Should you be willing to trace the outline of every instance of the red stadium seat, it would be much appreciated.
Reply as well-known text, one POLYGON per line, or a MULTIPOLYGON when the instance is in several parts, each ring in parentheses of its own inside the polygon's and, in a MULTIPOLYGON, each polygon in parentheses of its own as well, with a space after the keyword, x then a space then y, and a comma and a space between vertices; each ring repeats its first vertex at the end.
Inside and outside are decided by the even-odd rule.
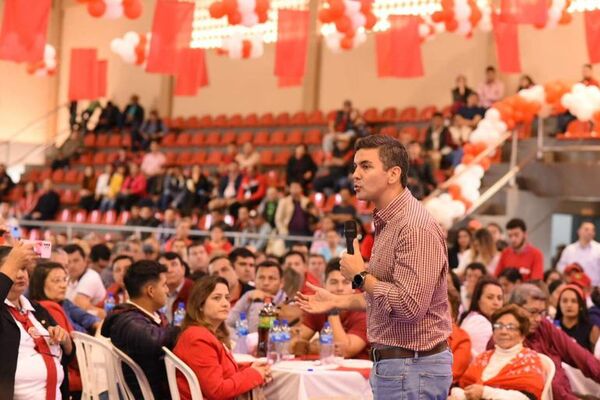
POLYGON ((52 173, 53 173, 51 169, 44 169, 39 175, 38 179, 40 180, 38 181, 43 181, 47 179, 52 178, 52 173))
POLYGON ((98 147, 106 147, 108 144, 108 135, 106 134, 99 134, 96 138, 96 142, 95 146, 98 147))
POLYGON ((278 152, 278 153, 274 155, 272 163, 276 166, 283 166, 287 165, 287 163, 291 155, 290 151, 286 150, 283 150, 278 152))
POLYGON ((171 131, 170 130, 163 138, 161 144, 166 147, 171 147, 175 146, 176 141, 177 137, 175 132, 171 131))
POLYGON ((303 143, 303 133, 301 130, 297 129, 290 132, 288 133, 286 139, 285 137, 285 142, 287 145, 296 146, 302 143, 303 143))
POLYGON ((419 114, 417 119, 421 121, 429 121, 437 111, 437 107, 433 105, 431 105, 422 109, 419 114))
POLYGON ((78 162, 79 163, 86 166, 91 165, 92 165, 93 161, 93 157, 92 153, 84 153, 79 157, 78 162))
POLYGON ((222 157, 222 153, 221 153, 217 151, 212 151, 214 152, 210 152, 205 162, 208 165, 219 165, 221 162, 222 157))
POLYGON ((211 115, 206 115, 202 117, 201 117, 199 121, 198 126, 202 128, 207 128, 212 127, 213 120, 211 115))
POLYGON ((192 159, 193 161, 194 154, 190 152, 182 152, 184 153, 179 153, 177 159, 177 165, 182 166, 187 166, 192 164, 192 159))
POLYGON ((205 141, 205 145, 210 146, 216 146, 220 144, 220 140, 221 136, 219 131, 211 131, 207 136, 205 141))
POLYGON ((326 123, 326 121, 321 110, 317 110, 308 114, 307 119, 307 123, 311 125, 321 125, 326 123))
POLYGON ((258 116, 254 113, 252 113, 244 117, 242 125, 245 126, 256 126, 258 123, 258 116))
POLYGON ((87 214, 85 210, 80 210, 76 211, 74 216, 73 218, 73 222, 78 223, 85 223, 87 219, 87 214))
POLYGON ((335 121, 337 113, 337 110, 332 110, 328 112, 326 116, 326 122, 335 121))
POLYGON ((236 142, 237 136, 236 132, 232 130, 227 130, 229 131, 224 132, 221 138, 220 144, 222 145, 226 145, 231 144, 236 142))
POLYGON ((234 114, 229 118, 228 125, 230 127, 239 127, 243 126, 243 119, 241 115, 242 114, 234 114))
POLYGON ((65 173, 64 169, 57 169, 52 173, 52 177, 51 178, 54 183, 58 183, 59 184, 63 182, 65 178, 65 173))
POLYGON ((169 152, 165 154, 167 159, 166 164, 170 166, 175 165, 176 165, 177 161, 178 154, 173 152, 169 152))
POLYGON ((417 120, 417 111, 416 107, 407 107, 401 111, 398 117, 398 120, 402 122, 412 122, 417 120))
POLYGON ((102 213, 98 210, 94 210, 90 213, 89 214, 87 219, 87 223, 93 224, 97 224, 101 223, 102 219, 102 213))
POLYGON ((376 122, 377 122, 379 118, 378 110, 375 108, 370 108, 364 111, 363 117, 367 123, 376 122))
POLYGON ((326 196, 323 193, 317 192, 311 194, 309 198, 310 198, 311 201, 317 208, 318 209, 322 211, 324 208, 326 200, 326 196))
POLYGON ((175 144, 178 147, 188 147, 190 144, 191 138, 189 133, 185 132, 181 132, 177 137, 175 144))
POLYGON ((116 134, 114 133, 109 136, 107 147, 121 147, 122 143, 122 138, 120 134, 116 134))
POLYGON ((279 130, 274 132, 273 132, 270 138, 270 142, 269 145, 276 146, 280 146, 285 144, 286 139, 286 135, 285 131, 279 130))
POLYGON ((105 165, 107 162, 108 153, 100 152, 95 154, 94 155, 92 163, 95 165, 105 165))
POLYGON ((266 113, 259 118, 258 125, 263 126, 269 126, 274 125, 275 121, 275 119, 272 113, 266 113))
POLYGON ((205 136, 203 133, 199 132, 194 132, 191 136, 191 138, 190 145, 195 147, 196 146, 201 146, 204 144, 205 140, 205 136))
POLYGON ((127 211, 122 211, 119 216, 118 218, 118 222, 116 222, 120 225, 125 225, 128 221, 130 217, 130 213, 127 211))
POLYGON ((322 134, 320 129, 313 129, 306 131, 304 134, 304 143, 307 145, 321 145, 322 141, 322 134))
POLYGON ((303 125, 307 124, 307 114, 303 111, 299 111, 292 116, 290 121, 292 125, 303 125))
POLYGON ((312 154, 313 159, 317 165, 321 165, 323 163, 325 156, 324 152, 321 150, 318 151, 310 153, 312 154))
POLYGON ((207 154, 204 152, 199 152, 195 153, 192 160, 192 164, 197 165, 201 165, 205 163, 207 158, 207 154))
POLYGON ((115 210, 110 210, 106 212, 105 212, 102 219, 101 223, 109 225, 113 225, 116 224, 117 220, 117 214, 115 210))
POLYGON ((252 131, 244 131, 238 135, 237 138, 237 143, 238 145, 242 145, 249 142, 252 142, 253 138, 253 134, 252 131))
POLYGON ((219 127, 224 128, 222 127, 227 127, 228 123, 228 119, 226 115, 224 114, 220 114, 215 117, 213 121, 213 126, 215 127, 219 127))
POLYGON ((382 111, 380 118, 381 121, 388 122, 395 122, 397 118, 398 114, 398 110, 394 107, 388 107, 382 111))
POLYGON ((60 213, 58 219, 59 222, 66 223, 71 222, 72 214, 70 209, 63 209, 60 213))
POLYGON ((268 150, 264 150, 260 152, 260 164, 264 166, 269 166, 273 165, 273 160, 274 156, 272 151, 268 150))
POLYGON ((381 134, 389 136, 396 138, 398 135, 398 131, 395 125, 389 125, 384 127, 383 127, 380 132, 381 134))
POLYGON ((165 127, 170 128, 172 124, 172 121, 170 117, 164 117, 163 116, 162 121, 165 127))
POLYGON ((94 147, 96 143, 96 136, 93 134, 86 134, 84 138, 84 146, 87 147, 94 147))
POLYGON ((172 127, 177 130, 181 129, 183 128, 185 124, 185 120, 183 117, 179 116, 177 117, 175 117, 172 122, 172 127))
POLYGON ((417 127, 415 126, 406 126, 401 129, 401 131, 402 133, 409 134, 411 138, 411 140, 418 140, 419 136, 419 131, 417 127))
POLYGON ((195 129, 199 127, 199 121, 197 117, 195 116, 191 116, 187 118, 186 118, 184 122, 184 128, 189 129, 195 129))
POLYGON ((253 143, 257 146, 264 146, 268 145, 270 141, 269 134, 267 131, 260 131, 255 134, 255 135, 253 143))

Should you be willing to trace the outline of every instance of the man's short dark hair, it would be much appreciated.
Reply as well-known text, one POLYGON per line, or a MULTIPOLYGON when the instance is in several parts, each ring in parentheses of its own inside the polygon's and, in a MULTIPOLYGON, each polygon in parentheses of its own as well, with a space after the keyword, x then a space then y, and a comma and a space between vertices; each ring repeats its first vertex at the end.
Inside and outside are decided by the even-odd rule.
POLYGON ((496 70, 494 66, 489 66, 486 68, 486 72, 496 72, 496 70))
POLYGON ((133 258, 127 255, 120 255, 116 257, 115 258, 112 262, 112 265, 114 265, 118 262, 122 260, 129 260, 133 265, 134 261, 133 258))
POLYGON ((84 258, 86 257, 85 253, 82 247, 77 244, 68 244, 63 247, 63 250, 69 255, 74 253, 77 252, 84 258))
POLYGON ((482 272, 482 276, 488 275, 487 274, 487 270, 485 265, 481 263, 477 262, 473 262, 469 264, 468 264, 465 269, 465 274, 467 270, 478 270, 482 272))
POLYGON ((110 260, 111 254, 111 252, 109 248, 104 244, 97 244, 93 246, 92 247, 90 251, 90 260, 93 262, 97 262, 101 260, 107 261, 110 260))
POLYGON ((229 259, 232 264, 236 264, 235 263, 238 258, 251 258, 255 259, 256 258, 255 254, 251 251, 244 247, 237 247, 239 248, 234 248, 229 254, 229 259))
POLYGON ((325 279, 326 281, 328 277, 331 272, 336 271, 340 271, 341 267, 340 266, 340 260, 342 260, 338 257, 334 257, 327 262, 325 270, 325 279))
POLYGON ((283 276, 283 272, 280 264, 274 261, 270 260, 266 260, 256 265, 256 271, 258 274, 258 270, 262 268, 275 268, 277 269, 279 273, 279 277, 282 278, 283 276))
POLYGON ((131 298, 137 298, 141 296, 144 286, 149 283, 157 282, 160 278, 160 273, 167 273, 167 268, 163 265, 155 261, 149 260, 141 260, 132 264, 127 270, 124 277, 124 284, 128 293, 131 298))
POLYGON ((407 176, 409 165, 409 157, 406 149, 399 141, 389 136, 376 134, 378 135, 370 135, 358 140, 355 146, 355 151, 363 149, 378 149, 378 155, 383 167, 386 171, 394 167, 400 167, 401 171, 401 175, 400 182, 403 188, 407 186, 407 176))
POLYGON ((503 270, 498 277, 499 278, 503 277, 513 284, 523 280, 522 275, 517 268, 513 267, 510 267, 503 270))
POLYGON ((521 229, 524 233, 527 230, 525 222, 521 219, 519 218, 514 218, 512 219, 507 222, 506 227, 507 230, 516 229, 521 229))
POLYGON ((292 251, 288 251, 283 257, 283 263, 285 263, 288 257, 296 255, 300 257, 302 259, 303 263, 306 263, 306 259, 303 253, 299 252, 300 251, 290 250, 292 251))
POLYGON ((593 65, 588 63, 587 63, 583 65, 583 67, 591 69, 593 68, 593 65))
POLYGON ((11 252, 12 248, 11 246, 0 246, 0 264, 4 262, 9 253, 11 252))
POLYGON ((201 246, 205 247, 204 246, 204 242, 200 241, 194 241, 189 245, 187 249, 189 254, 189 251, 193 248, 201 246))
POLYGON ((444 115, 440 112, 435 112, 432 116, 432 118, 438 117, 443 118, 444 118, 444 115))
POLYGON ((493 226, 498 229, 498 230, 501 234, 503 231, 502 227, 497 223, 495 222, 491 222, 489 223, 488 223, 487 227, 493 226))

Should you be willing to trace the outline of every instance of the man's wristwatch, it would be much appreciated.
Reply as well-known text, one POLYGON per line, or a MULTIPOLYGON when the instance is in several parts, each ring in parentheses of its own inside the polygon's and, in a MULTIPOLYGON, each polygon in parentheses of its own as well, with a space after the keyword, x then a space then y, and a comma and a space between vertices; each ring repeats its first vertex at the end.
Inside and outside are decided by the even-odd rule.
POLYGON ((364 285, 366 277, 369 273, 368 271, 362 271, 354 276, 352 281, 352 285, 353 289, 362 289, 364 285))
POLYGON ((337 308, 333 308, 335 309, 330 310, 328 314, 328 316, 339 316, 340 312, 341 311, 337 308))

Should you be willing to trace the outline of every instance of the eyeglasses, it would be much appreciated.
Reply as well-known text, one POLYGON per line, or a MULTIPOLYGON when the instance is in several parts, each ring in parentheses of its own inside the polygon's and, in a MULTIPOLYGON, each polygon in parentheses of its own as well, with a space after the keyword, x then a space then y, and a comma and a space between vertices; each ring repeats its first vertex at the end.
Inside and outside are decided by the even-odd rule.
POLYGON ((504 329, 508 331, 514 331, 512 332, 519 330, 519 326, 510 323, 508 324, 497 323, 493 324, 493 330, 502 330, 504 329))
POLYGON ((534 317, 540 316, 541 317, 545 317, 547 314, 547 310, 533 310, 525 308, 524 309, 534 317))

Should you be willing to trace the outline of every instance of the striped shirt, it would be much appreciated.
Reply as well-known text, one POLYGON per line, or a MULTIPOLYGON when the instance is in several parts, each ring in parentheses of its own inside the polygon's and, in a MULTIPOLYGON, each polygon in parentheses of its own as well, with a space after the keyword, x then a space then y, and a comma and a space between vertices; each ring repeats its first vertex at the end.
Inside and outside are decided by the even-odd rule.
POLYGON ((381 348, 389 346, 398 347, 415 351, 428 351, 448 338, 451 332, 451 320, 447 295, 447 279, 448 269, 447 252, 444 235, 439 225, 407 188, 383 210, 374 210, 375 241, 368 270, 379 281, 375 286, 373 295, 366 293, 368 338, 372 346, 381 348))

